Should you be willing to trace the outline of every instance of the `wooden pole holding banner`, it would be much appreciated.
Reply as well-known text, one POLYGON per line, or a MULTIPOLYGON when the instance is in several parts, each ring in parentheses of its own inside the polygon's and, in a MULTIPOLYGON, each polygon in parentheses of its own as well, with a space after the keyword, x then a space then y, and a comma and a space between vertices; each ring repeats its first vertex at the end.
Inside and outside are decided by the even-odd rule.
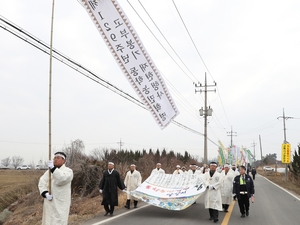
MULTIPOLYGON (((53 34, 53 30, 54 12, 54 0, 52 0, 52 10, 51 23, 50 42, 50 55, 49 74, 49 147, 48 151, 49 155, 48 159, 51 160, 52 156, 51 151, 52 143, 51 134, 51 109, 52 91, 52 52, 53 34)), ((51 170, 49 167, 49 194, 51 194, 51 170)))

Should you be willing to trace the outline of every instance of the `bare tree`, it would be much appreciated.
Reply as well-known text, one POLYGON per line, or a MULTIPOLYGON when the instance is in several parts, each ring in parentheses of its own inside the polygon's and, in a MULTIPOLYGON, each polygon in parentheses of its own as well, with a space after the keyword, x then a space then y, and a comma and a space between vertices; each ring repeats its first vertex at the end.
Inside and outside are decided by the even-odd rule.
POLYGON ((86 157, 84 153, 85 147, 84 142, 79 139, 78 139, 74 141, 71 141, 71 143, 69 146, 65 146, 62 150, 67 156, 67 162, 68 166, 72 167, 76 165, 80 165, 84 161, 86 157))
POLYGON ((17 167, 21 165, 22 163, 23 165, 24 159, 22 157, 18 156, 13 156, 12 159, 12 164, 16 170, 17 168, 17 167))
POLYGON ((6 167, 8 167, 10 165, 11 161, 10 157, 8 157, 6 158, 1 160, 1 164, 6 167))

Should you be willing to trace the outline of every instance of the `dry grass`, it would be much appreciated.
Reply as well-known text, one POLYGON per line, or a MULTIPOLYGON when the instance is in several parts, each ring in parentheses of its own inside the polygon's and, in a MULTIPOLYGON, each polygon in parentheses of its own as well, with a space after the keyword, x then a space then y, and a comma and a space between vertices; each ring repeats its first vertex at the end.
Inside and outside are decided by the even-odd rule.
POLYGON ((41 176, 41 171, 29 171, 7 170, 0 170, 0 211, 1 211, 20 198, 33 191, 34 188, 33 185, 37 179, 41 176))
POLYGON ((287 182, 285 182, 285 174, 283 173, 277 173, 270 171, 266 171, 258 170, 258 173, 264 176, 271 181, 284 188, 300 196, 300 186, 290 181, 290 173, 287 178, 287 182))
MULTIPOLYGON (((23 171, 9 170, 7 171, 0 171, 0 201, 1 211, 5 208, 9 206, 9 210, 13 212, 7 219, 4 224, 7 225, 37 225, 41 224, 42 217, 43 199, 39 194, 37 186, 39 177, 41 176, 44 171, 23 171), (10 205, 17 201, 17 204, 10 205)), ((69 218, 69 225, 80 225, 85 221, 105 212, 101 205, 102 197, 96 189, 90 196, 84 197, 72 196, 72 200, 69 218)), ((126 200, 126 194, 120 191, 119 196, 119 207, 124 207, 126 200)))

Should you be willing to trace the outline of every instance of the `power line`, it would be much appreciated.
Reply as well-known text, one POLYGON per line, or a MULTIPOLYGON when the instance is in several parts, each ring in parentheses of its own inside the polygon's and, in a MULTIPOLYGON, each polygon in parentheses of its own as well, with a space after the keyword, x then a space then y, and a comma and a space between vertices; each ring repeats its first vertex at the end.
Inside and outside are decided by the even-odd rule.
POLYGON ((127 0, 128 3, 144 24, 148 30, 149 30, 152 35, 165 51, 175 63, 181 70, 184 74, 186 74, 191 81, 193 81, 192 77, 191 79, 190 77, 182 68, 171 55, 163 45, 154 34, 147 24, 145 22, 140 15, 129 1, 130 0, 127 0))
MULTIPOLYGON (((208 68, 197 47, 187 27, 177 7, 174 1, 174 0, 171 1, 173 2, 175 9, 176 7, 176 10, 184 26, 186 31, 188 34, 194 46, 194 47, 196 50, 198 54, 198 55, 200 58, 207 71, 213 80, 214 80, 214 79, 208 68)), ((223 110, 227 121, 230 126, 229 118, 228 120, 227 114, 225 110, 225 109, 221 96, 219 89, 218 90, 218 95, 220 99, 222 107, 223 110)))
MULTIPOLYGON (((107 81, 98 76, 94 73, 78 63, 61 53, 55 49, 53 49, 53 58, 54 58, 68 66, 92 80, 107 88, 112 91, 126 99, 139 106, 147 110, 148 110, 144 104, 144 103, 118 88, 107 81)), ((0 27, 17 37, 26 42, 45 53, 49 55, 49 46, 44 42, 35 37, 19 27, 11 22, 5 19, 4 17, 0 16, 0 21, 4 22, 6 25, 0 23, 0 27), (27 37, 23 37, 21 34, 25 35, 27 37)), ((176 121, 172 120, 172 123, 191 132, 199 135, 203 135, 203 134, 188 127, 176 121)), ((209 141, 218 146, 215 142, 208 138, 209 141)))
MULTIPOLYGON (((146 13, 153 23, 164 39, 176 55, 181 62, 185 67, 193 76, 197 81, 197 79, 195 75, 194 75, 186 65, 178 54, 166 38, 157 25, 149 14, 147 10, 146 10, 144 6, 140 1, 141 0, 138 0, 138 1, 146 13)), ((190 76, 189 78, 191 79, 190 76)))

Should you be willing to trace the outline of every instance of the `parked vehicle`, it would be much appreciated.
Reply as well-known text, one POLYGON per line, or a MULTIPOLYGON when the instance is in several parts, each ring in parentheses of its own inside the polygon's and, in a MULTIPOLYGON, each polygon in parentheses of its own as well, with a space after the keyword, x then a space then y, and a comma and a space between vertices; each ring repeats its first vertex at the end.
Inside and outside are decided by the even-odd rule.
POLYGON ((274 168, 273 168, 269 166, 264 166, 263 169, 265 171, 274 171, 274 168))
POLYGON ((38 170, 47 170, 48 168, 44 165, 36 165, 35 169, 38 170))
POLYGON ((28 165, 21 165, 23 166, 19 166, 18 165, 17 170, 28 170, 32 168, 28 165))

